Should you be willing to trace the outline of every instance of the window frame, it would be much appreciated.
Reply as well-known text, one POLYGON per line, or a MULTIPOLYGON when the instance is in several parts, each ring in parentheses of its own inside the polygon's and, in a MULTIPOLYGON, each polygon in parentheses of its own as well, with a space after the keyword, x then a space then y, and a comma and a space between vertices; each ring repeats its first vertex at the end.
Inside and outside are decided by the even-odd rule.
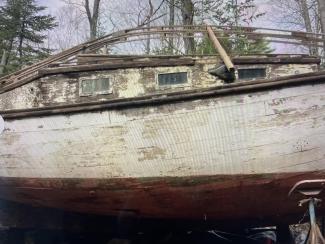
POLYGON ((184 67, 186 68, 161 68, 155 71, 156 75, 155 73, 156 86, 158 90, 161 90, 173 88, 180 88, 191 87, 192 83, 192 72, 190 68, 188 67, 184 67), (187 73, 187 81, 184 83, 174 84, 160 85, 159 82, 159 75, 168 74, 173 74, 175 73, 187 73))
POLYGON ((83 97, 84 96, 91 96, 104 95, 108 95, 113 93, 113 85, 112 87, 113 81, 114 81, 113 76, 109 75, 110 76, 99 76, 83 77, 79 78, 79 96, 83 97), (83 82, 87 80, 92 80, 94 81, 99 79, 109 79, 109 87, 107 90, 90 92, 83 92, 83 82))
POLYGON ((158 85, 161 86, 175 86, 182 85, 188 83, 188 72, 171 72, 167 73, 158 73, 158 85), (184 82, 172 84, 160 84, 159 77, 162 75, 173 75, 176 74, 186 74, 186 81, 184 82))
POLYGON ((238 67, 237 70, 237 76, 238 80, 244 81, 247 80, 265 79, 266 79, 268 75, 268 67, 266 66, 247 66, 245 67, 238 67), (242 70, 255 70, 258 69, 264 69, 265 71, 265 76, 261 77, 249 78, 240 78, 239 75, 239 71, 242 70))

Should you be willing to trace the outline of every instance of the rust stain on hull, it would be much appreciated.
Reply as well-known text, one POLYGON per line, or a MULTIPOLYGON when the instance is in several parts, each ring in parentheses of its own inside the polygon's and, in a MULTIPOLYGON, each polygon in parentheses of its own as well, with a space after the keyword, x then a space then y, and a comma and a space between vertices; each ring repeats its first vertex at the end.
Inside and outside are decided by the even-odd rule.
MULTIPOLYGON (((281 220, 284 216, 301 216, 306 209, 297 206, 298 198, 289 199, 287 195, 293 185, 300 180, 325 178, 325 172, 312 172, 308 173, 273 174, 261 175, 231 175, 188 177, 151 178, 127 179, 46 179, 0 178, 0 193, 2 199, 24 203, 36 206, 51 207, 78 212, 114 216, 118 216, 125 212, 130 212, 135 215, 144 218, 203 220, 230 220, 259 219, 264 222, 268 218, 281 220)), ((325 211, 324 206, 321 211, 325 211)))

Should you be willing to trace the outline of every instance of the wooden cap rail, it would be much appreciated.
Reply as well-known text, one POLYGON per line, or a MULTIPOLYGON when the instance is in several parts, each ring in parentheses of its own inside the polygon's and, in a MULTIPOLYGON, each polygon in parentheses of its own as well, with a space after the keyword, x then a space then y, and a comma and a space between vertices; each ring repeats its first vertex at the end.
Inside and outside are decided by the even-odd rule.
POLYGON ((151 60, 145 61, 134 62, 132 61, 120 62, 104 63, 100 64, 82 65, 76 65, 68 67, 62 67, 48 68, 42 69, 38 72, 40 76, 47 75, 62 74, 67 73, 82 72, 100 70, 108 70, 119 69, 134 68, 153 67, 170 66, 193 65, 195 64, 195 60, 191 58, 182 58, 180 59, 173 59, 157 60, 149 61, 151 60))

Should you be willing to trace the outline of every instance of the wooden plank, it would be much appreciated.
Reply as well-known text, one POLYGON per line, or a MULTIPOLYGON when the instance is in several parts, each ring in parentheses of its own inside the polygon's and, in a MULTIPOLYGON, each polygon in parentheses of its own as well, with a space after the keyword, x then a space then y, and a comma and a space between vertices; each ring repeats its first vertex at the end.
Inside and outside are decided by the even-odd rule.
POLYGON ((310 57, 300 57, 302 56, 294 57, 283 57, 279 56, 281 57, 261 57, 257 58, 251 57, 237 57, 233 58, 233 60, 234 64, 238 65, 251 64, 320 64, 321 61, 320 58, 310 57))
POLYGON ((171 55, 162 56, 156 55, 158 56, 152 55, 78 55, 77 59, 79 63, 83 63, 101 61, 101 62, 108 61, 122 62, 129 61, 141 61, 168 60, 173 60, 180 59, 178 60, 188 59, 186 60, 193 59, 193 60, 198 59, 194 56, 176 55, 175 56, 171 55))
POLYGON ((0 94, 2 94, 8 91, 10 91, 16 88, 29 83, 29 82, 33 81, 42 77, 42 75, 37 73, 33 74, 21 79, 17 82, 6 83, 6 85, 2 87, 0 87, 0 94))
MULTIPOLYGON (((308 57, 300 55, 291 56, 289 55, 275 55, 269 57, 264 57, 262 56, 257 58, 252 56, 248 56, 234 57, 233 60, 234 64, 285 64, 320 64, 321 61, 320 58, 312 57, 308 57)), ((127 56, 119 55, 78 55, 78 63, 81 64, 89 63, 118 62, 133 61, 160 60, 164 60, 180 58, 178 59, 181 60, 185 58, 188 59, 193 58, 191 59, 196 60, 202 58, 202 56, 193 56, 189 57, 185 56, 167 56, 135 55, 127 56)), ((209 57, 221 58, 215 55, 212 56, 210 55, 209 57)))
POLYGON ((67 67, 62 67, 45 69, 39 70, 39 74, 44 75, 62 74, 66 73, 79 72, 106 70, 119 69, 133 68, 154 67, 175 66, 194 65, 196 61, 190 58, 184 58, 182 59, 157 60, 148 61, 130 62, 132 61, 124 62, 111 62, 99 64, 85 65, 78 65, 67 67))

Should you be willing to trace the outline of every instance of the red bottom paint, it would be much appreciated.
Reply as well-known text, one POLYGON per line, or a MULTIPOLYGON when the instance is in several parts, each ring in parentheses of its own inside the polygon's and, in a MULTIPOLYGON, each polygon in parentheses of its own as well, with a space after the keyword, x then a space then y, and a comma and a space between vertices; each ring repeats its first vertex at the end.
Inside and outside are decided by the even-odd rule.
MULTIPOLYGON (((185 177, 124 179, 44 179, 14 178, 0 178, 0 198, 36 206, 51 207, 75 212, 114 216, 131 215, 146 218, 199 220, 216 221, 249 220, 253 219, 259 222, 271 222, 276 221, 283 222, 286 216, 291 216, 298 219, 305 213, 306 207, 298 207, 298 201, 304 197, 296 195, 289 198, 288 194, 290 190, 298 181, 310 179, 325 179, 325 172, 310 172, 308 173, 276 174, 256 175, 246 175, 185 177)), ((323 213, 324 208, 318 209, 323 213)))

